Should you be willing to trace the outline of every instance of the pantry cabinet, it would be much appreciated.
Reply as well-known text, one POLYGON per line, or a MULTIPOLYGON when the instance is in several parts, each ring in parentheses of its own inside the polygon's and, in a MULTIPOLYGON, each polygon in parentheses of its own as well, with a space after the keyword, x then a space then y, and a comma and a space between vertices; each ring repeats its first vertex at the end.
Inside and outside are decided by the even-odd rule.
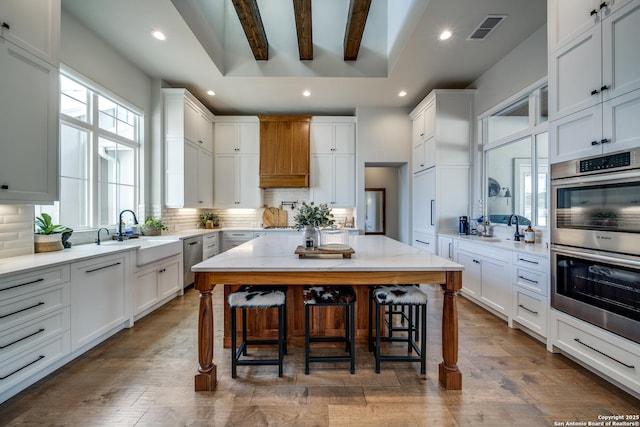
POLYGON ((60 22, 60 0, 42 0, 30 2, 6 1, 0 3, 0 87, 0 126, 4 142, 0 158, 0 203, 50 204, 59 199, 58 164, 59 136, 59 68, 58 57, 60 22))
POLYGON ((165 206, 177 208, 213 208, 213 155, 212 151, 213 131, 213 115, 192 95, 185 89, 163 89, 164 101, 165 180, 165 206))
POLYGON ((262 191, 259 187, 259 123, 257 117, 234 117, 228 116, 216 118, 214 126, 214 204, 215 208, 258 208, 262 206, 262 191))

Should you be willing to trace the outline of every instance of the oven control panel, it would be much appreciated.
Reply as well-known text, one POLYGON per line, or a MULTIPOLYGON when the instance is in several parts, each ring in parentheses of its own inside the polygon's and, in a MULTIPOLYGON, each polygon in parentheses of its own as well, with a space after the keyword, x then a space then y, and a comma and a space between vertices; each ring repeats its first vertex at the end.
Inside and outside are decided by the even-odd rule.
POLYGON ((604 170, 631 166, 632 162, 631 156, 632 152, 624 152, 620 153, 605 156, 587 159, 579 162, 579 172, 584 173, 604 170))

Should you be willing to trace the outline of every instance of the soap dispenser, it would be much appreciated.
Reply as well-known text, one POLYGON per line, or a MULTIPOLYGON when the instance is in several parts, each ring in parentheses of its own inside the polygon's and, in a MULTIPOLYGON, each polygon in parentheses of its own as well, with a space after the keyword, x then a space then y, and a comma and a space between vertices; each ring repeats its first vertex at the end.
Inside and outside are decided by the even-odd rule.
POLYGON ((535 235, 535 231, 530 224, 526 230, 525 228, 524 235, 524 242, 527 243, 535 243, 535 239, 536 239, 535 235))

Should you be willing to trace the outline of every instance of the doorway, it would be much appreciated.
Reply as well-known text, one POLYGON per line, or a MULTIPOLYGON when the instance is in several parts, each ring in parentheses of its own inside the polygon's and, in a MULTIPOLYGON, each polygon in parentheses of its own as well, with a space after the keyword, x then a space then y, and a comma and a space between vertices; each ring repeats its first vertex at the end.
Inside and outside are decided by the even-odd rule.
MULTIPOLYGON (((406 164, 366 164, 364 169, 365 175, 364 185, 365 195, 363 208, 365 208, 365 234, 374 234, 385 235, 396 240, 400 240, 401 206, 405 206, 402 197, 403 192, 400 183, 404 181, 402 177, 406 168, 406 164), (373 197, 375 193, 376 197, 376 204, 384 202, 379 211, 370 211, 369 196, 373 197), (378 224, 383 221, 383 227, 377 226, 374 227, 372 213, 378 224)), ((372 202, 371 208, 372 210, 374 205, 372 202)))

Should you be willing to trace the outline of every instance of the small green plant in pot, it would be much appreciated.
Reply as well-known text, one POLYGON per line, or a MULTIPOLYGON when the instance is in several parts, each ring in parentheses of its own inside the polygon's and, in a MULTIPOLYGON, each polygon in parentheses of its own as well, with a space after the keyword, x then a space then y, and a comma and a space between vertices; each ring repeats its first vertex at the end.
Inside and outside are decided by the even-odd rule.
POLYGON ((50 215, 46 213, 42 213, 41 216, 36 217, 34 222, 36 229, 34 236, 34 249, 36 253, 62 250, 64 247, 62 241, 62 234, 73 230, 65 226, 57 224, 54 224, 50 215))
POLYGON ((319 240, 319 228, 334 225, 333 214, 327 203, 323 203, 316 206, 313 201, 308 204, 303 201, 297 213, 294 217, 297 229, 304 229, 304 244, 308 249, 311 244, 314 248, 318 246, 319 240))
POLYGON ((205 212, 200 216, 201 222, 202 227, 205 228, 209 229, 214 228, 219 226, 219 219, 218 215, 212 212, 205 212))
POLYGON ((155 236, 160 235, 163 230, 165 231, 169 229, 166 226, 162 221, 162 220, 154 217, 150 217, 145 220, 144 226, 144 235, 151 236, 155 236))

